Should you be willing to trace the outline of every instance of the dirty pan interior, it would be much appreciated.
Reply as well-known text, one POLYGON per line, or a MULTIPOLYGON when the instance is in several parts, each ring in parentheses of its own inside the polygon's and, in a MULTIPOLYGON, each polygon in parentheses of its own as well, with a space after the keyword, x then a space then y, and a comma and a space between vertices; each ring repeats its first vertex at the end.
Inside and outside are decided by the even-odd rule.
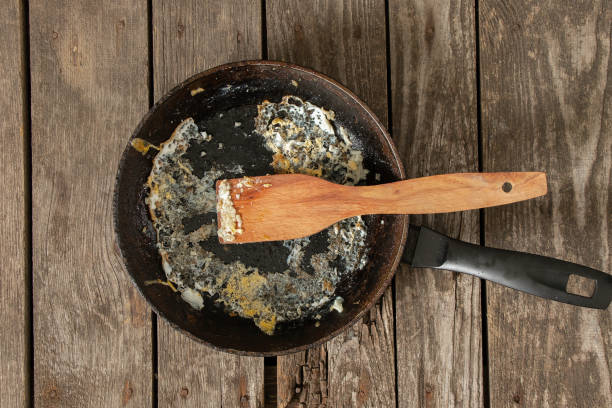
MULTIPOLYGON (((152 150, 144 156, 128 143, 120 162, 114 197, 115 227, 119 246, 128 272, 142 294, 157 313, 166 319, 176 328, 213 347, 242 354, 275 355, 304 349, 333 337, 357 319, 375 303, 391 280, 404 243, 407 226, 407 216, 364 216, 368 231, 368 262, 364 269, 338 285, 336 294, 344 298, 344 312, 325 315, 317 328, 311 320, 279 324, 271 337, 261 332, 250 319, 231 317, 209 301, 200 312, 193 309, 168 287, 144 282, 165 278, 156 244, 156 235, 144 200, 148 193, 145 185, 156 152, 152 150)), ((349 91, 334 81, 308 69, 282 63, 255 61, 224 65, 194 76, 177 87, 156 104, 140 123, 132 136, 143 139, 156 145, 167 140, 179 123, 190 116, 216 138, 229 144, 228 156, 220 155, 202 158, 204 167, 207 160, 249 162, 244 174, 253 177, 269 171, 269 158, 262 149, 233 139, 234 123, 240 122, 244 131, 250 132, 253 128, 258 105, 265 99, 277 103, 283 96, 293 95, 335 113, 335 121, 352 134, 363 153, 365 168, 369 170, 365 184, 392 182, 404 178, 403 169, 387 132, 370 110, 349 91), (381 176, 378 181, 374 176, 377 172, 381 176)), ((232 249, 225 248, 216 242, 209 241, 210 251, 229 259, 233 257, 266 267, 286 256, 280 243, 232 245, 232 249)))

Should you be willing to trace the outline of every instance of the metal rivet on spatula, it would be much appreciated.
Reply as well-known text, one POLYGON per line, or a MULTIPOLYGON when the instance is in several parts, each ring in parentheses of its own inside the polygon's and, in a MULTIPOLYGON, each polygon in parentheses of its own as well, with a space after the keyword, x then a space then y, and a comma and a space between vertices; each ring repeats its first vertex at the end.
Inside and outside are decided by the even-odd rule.
POLYGON ((509 193, 512 189, 512 184, 509 182, 505 182, 502 186, 502 190, 507 193, 509 193))

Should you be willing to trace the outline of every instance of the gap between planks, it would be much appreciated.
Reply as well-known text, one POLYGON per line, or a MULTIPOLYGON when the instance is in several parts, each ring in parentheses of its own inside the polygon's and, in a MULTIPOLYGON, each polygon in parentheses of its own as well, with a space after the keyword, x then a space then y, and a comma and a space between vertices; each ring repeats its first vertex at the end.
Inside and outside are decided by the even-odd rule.
POLYGON ((22 54, 21 63, 23 72, 22 77, 22 110, 23 130, 24 194, 25 234, 24 238, 25 258, 25 284, 27 301, 25 321, 26 333, 26 354, 24 363, 27 371, 25 400, 27 407, 34 407, 34 366, 33 289, 32 267, 33 263, 32 234, 32 167, 31 144, 31 89, 30 56, 29 9, 29 0, 22 0, 20 4, 21 12, 21 36, 22 54))

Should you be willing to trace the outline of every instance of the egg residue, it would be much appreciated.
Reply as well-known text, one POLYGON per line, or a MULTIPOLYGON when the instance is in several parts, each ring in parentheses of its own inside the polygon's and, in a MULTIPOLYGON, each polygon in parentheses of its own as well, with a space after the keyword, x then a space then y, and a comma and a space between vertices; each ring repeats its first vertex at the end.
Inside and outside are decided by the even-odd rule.
MULTIPOLYGON (((367 261, 367 228, 361 217, 354 217, 337 223, 320 234, 325 235, 326 248, 314 248, 314 237, 285 241, 280 244, 287 254, 282 271, 267 270, 264 266, 254 266, 238 258, 222 257, 224 250, 216 241, 218 235, 226 239, 241 229, 239 214, 229 208, 219 210, 215 190, 216 179, 248 176, 249 168, 241 163, 213 159, 229 153, 229 147, 199 126, 189 117, 177 127, 168 140, 160 145, 147 181, 148 195, 145 200, 157 235, 157 245, 167 282, 157 281, 176 289, 184 300, 197 310, 207 307, 208 302, 221 305, 226 313, 250 319, 266 334, 272 335, 279 323, 302 319, 321 319, 332 310, 342 312, 341 299, 335 294, 338 283, 363 267, 367 261), (225 209, 232 219, 228 231, 218 231, 216 217, 223 216, 225 209), (199 217, 203 220, 196 229, 188 228, 185 220, 199 217), (197 145, 197 158, 187 153, 197 145), (208 166, 200 165, 202 160, 208 160, 208 166)), ((278 103, 265 101, 258 106, 258 115, 254 118, 255 130, 243 137, 260 140, 269 152, 269 162, 276 173, 295 173, 312 174, 338 183, 355 184, 364 179, 367 172, 363 167, 362 153, 352 145, 349 134, 334 121, 334 113, 287 95, 278 103)), ((227 124, 236 132, 244 128, 234 126, 235 119, 227 124)), ((268 247, 253 246, 253 251, 268 247)), ((225 189, 220 182, 221 195, 225 189)))

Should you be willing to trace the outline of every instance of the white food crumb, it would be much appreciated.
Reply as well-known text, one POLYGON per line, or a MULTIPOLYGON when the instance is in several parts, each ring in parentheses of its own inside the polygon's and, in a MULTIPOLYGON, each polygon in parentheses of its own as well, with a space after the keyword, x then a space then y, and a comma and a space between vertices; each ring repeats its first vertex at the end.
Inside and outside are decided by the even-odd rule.
POLYGON ((312 110, 311 116, 313 123, 317 126, 323 131, 329 134, 334 134, 334 130, 325 114, 325 111, 321 108, 315 106, 312 110))
POLYGON ((223 149, 224 145, 223 143, 219 143, 218 145, 218 149, 223 149))
POLYGON ((206 154, 205 150, 204 152, 203 150, 200 155, 202 157, 204 157, 206 154))
POLYGON ((237 164, 227 169, 227 171, 231 172, 232 173, 244 173, 244 171, 241 165, 237 164))
POLYGON ((219 237, 228 242, 235 241, 235 234, 240 234, 244 231, 241 229, 242 223, 241 217, 237 213, 234 207, 231 198, 230 191, 231 189, 228 180, 224 180, 219 183, 218 189, 217 206, 217 213, 219 218, 220 226, 217 232, 219 237))
POLYGON ((204 302, 201 294, 197 291, 191 288, 187 287, 182 291, 181 295, 182 299, 186 301, 192 307, 197 310, 201 310, 204 306, 204 302))
POLYGON ((168 276, 171 274, 172 270, 172 268, 170 264, 164 259, 162 259, 162 267, 167 276, 168 276))
POLYGON ((291 80, 291 84, 296 87, 298 87, 298 82, 294 80, 291 80))
POLYGON ((381 179, 381 175, 379 173, 375 173, 375 179, 376 181, 380 181, 381 179))
POLYGON ((381 220, 381 225, 384 225, 384 220, 381 220))
POLYGON ((240 127, 241 126, 241 122, 235 122, 234 125, 236 127, 240 127))
POLYGON ((330 311, 336 310, 338 313, 342 313, 343 312, 343 308, 342 304, 344 299, 342 297, 338 296, 334 301, 331 307, 330 306, 330 311))

